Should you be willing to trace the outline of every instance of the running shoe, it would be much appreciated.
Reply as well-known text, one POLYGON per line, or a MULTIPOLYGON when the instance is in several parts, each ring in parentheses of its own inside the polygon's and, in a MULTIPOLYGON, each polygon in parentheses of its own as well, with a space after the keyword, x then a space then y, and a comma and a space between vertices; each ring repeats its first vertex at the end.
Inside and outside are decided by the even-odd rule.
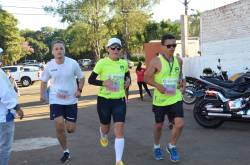
POLYGON ((153 152, 154 152, 154 158, 157 160, 163 160, 164 159, 163 156, 161 148, 155 148, 153 152))
POLYGON ((70 160, 70 156, 69 152, 64 152, 64 153, 61 159, 59 160, 63 163, 64 163, 70 160))
POLYGON ((173 162, 179 162, 180 161, 180 157, 177 151, 176 147, 170 148, 168 145, 167 147, 167 151, 170 155, 170 160, 173 162))

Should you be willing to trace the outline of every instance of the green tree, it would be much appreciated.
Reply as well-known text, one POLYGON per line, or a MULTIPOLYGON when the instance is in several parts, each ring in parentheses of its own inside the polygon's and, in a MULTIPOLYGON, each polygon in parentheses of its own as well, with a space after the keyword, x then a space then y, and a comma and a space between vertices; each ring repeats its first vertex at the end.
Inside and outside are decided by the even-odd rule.
POLYGON ((23 41, 23 40, 20 35, 20 33, 17 27, 17 20, 14 18, 15 17, 4 10, 0 8, 0 48, 1 46, 4 50, 4 58, 3 56, 4 61, 2 61, 6 64, 12 64, 14 63, 21 58, 22 52, 23 50, 21 45, 23 41))
POLYGON ((36 59, 40 61, 43 61, 44 60, 46 55, 49 51, 49 50, 48 46, 44 44, 45 43, 39 41, 32 38, 29 38, 28 36, 27 41, 29 44, 34 50, 32 54, 33 57, 36 57, 33 59, 36 59))
POLYGON ((194 14, 190 15, 189 18, 189 36, 192 37, 199 37, 200 35, 200 16, 201 14, 198 10, 196 14, 194 14))
POLYGON ((29 56, 30 59, 33 59, 46 60, 46 61, 52 58, 51 51, 51 50, 49 51, 50 46, 52 41, 56 39, 65 40, 64 37, 65 30, 61 29, 56 29, 49 27, 42 27, 41 30, 35 31, 34 31, 27 29, 21 31, 21 35, 31 42, 32 43, 29 43, 32 47, 35 46, 35 52, 31 53, 29 56), (36 53, 36 50, 38 49, 44 53, 42 55, 41 52, 36 53), (45 49, 49 49, 47 51, 43 48, 46 46, 47 48, 45 49))
POLYGON ((160 34, 161 36, 160 32, 160 28, 159 23, 155 22, 149 22, 146 27, 145 30, 144 34, 145 40, 145 42, 150 42, 148 41, 153 40, 160 39, 160 34))
POLYGON ((180 39, 181 37, 180 27, 180 23, 181 22, 177 21, 172 22, 171 20, 167 20, 165 21, 161 21, 160 24, 160 32, 161 36, 167 33, 174 35, 177 38, 175 39, 180 39))
POLYGON ((56 13, 62 17, 62 22, 67 22, 73 25, 69 29, 69 34, 74 34, 75 32, 80 30, 82 32, 81 35, 87 37, 83 35, 89 35, 87 40, 83 42, 79 42, 75 41, 78 45, 74 45, 70 46, 74 51, 83 47, 85 48, 90 46, 90 47, 94 52, 96 59, 100 59, 100 53, 101 49, 104 45, 105 42, 101 40, 106 37, 107 31, 105 24, 104 24, 108 15, 107 7, 108 3, 108 0, 73 0, 69 2, 66 2, 62 0, 57 1, 58 6, 55 8, 48 7, 44 9, 49 12, 56 13))
POLYGON ((26 58, 26 56, 30 56, 33 52, 34 54, 34 50, 25 39, 26 38, 22 37, 22 42, 21 46, 22 48, 21 59, 24 58, 26 58))
POLYGON ((81 39, 76 36, 67 38, 74 38, 75 44, 69 47, 77 54, 89 47, 94 53, 96 58, 99 59, 101 50, 105 47, 105 44, 110 36, 114 36, 122 38, 125 46, 125 52, 130 53, 130 50, 138 49, 142 49, 142 44, 141 39, 143 39, 142 35, 145 27, 151 17, 150 8, 154 3, 159 2, 159 0, 74 0, 66 2, 62 0, 57 0, 58 6, 55 8, 47 7, 46 11, 59 14, 62 18, 62 21, 65 21, 72 25, 68 28, 68 35, 80 35, 75 32, 81 31, 81 34, 89 36, 83 36, 81 37, 89 39, 84 42, 78 42, 83 39, 81 39))
POLYGON ((157 0, 114 0, 110 3, 110 7, 111 11, 113 10, 114 15, 108 25, 113 32, 109 32, 112 34, 113 33, 119 35, 122 39, 124 43, 124 47, 125 51, 126 54, 129 55, 139 49, 140 51, 142 48, 143 38, 144 38, 142 34, 151 17, 150 8, 155 3, 160 2, 157 0))
POLYGON ((162 21, 158 23, 153 21, 148 23, 145 29, 144 35, 145 37, 145 42, 149 42, 151 40, 160 40, 162 36, 163 35, 167 33, 174 35, 177 39, 180 39, 181 34, 180 29, 180 25, 179 21, 175 21, 167 20, 166 21, 162 21))

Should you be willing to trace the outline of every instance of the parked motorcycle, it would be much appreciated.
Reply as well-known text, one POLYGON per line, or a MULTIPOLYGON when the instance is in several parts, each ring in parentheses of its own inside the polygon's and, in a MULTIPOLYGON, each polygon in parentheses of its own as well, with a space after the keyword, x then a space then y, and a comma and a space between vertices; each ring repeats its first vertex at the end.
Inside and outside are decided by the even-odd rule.
POLYGON ((249 71, 233 82, 227 81, 222 81, 215 78, 208 78, 201 76, 200 82, 204 84, 205 88, 195 92, 194 94, 197 98, 193 111, 193 115, 198 124, 206 128, 216 128, 223 124, 224 121, 229 119, 230 120, 237 119, 246 120, 250 120, 250 74, 249 71))
MULTIPOLYGON (((187 104, 191 104, 195 103, 196 99, 196 97, 192 94, 196 91, 199 90, 204 87, 203 86, 202 83, 200 83, 199 79, 192 77, 187 76, 186 79, 187 85, 183 93, 183 102, 187 104)), ((221 71, 221 67, 219 67, 220 72, 218 73, 214 72, 211 68, 205 68, 203 71, 203 75, 208 78, 215 78, 220 80, 225 81, 228 79, 227 73, 221 71)))
MULTIPOLYGON (((198 79, 197 79, 193 77, 186 77, 186 79, 187 85, 185 90, 183 93, 183 102, 187 104, 194 104, 197 99, 196 98, 193 94, 195 91, 199 90, 204 86, 199 86, 201 85, 198 79)), ((222 81, 230 81, 235 80, 240 77, 244 73, 236 74, 234 75, 232 79, 229 80, 228 77, 227 71, 223 71, 222 68, 221 63, 221 59, 218 59, 218 64, 217 66, 218 72, 213 71, 211 68, 204 68, 203 71, 203 76, 214 79, 215 78, 222 81)))
POLYGON ((193 77, 188 77, 187 75, 186 79, 187 85, 183 93, 183 102, 187 104, 193 104, 196 100, 197 99, 194 95, 194 92, 200 90, 202 87, 203 89, 203 87, 198 79, 193 77))

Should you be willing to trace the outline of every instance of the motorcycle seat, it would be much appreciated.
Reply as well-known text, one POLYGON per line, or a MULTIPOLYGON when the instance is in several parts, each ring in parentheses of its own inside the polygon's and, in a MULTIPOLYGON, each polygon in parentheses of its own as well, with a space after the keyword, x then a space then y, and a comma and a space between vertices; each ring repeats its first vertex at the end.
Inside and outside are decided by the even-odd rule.
POLYGON ((212 90, 221 91, 219 92, 223 93, 224 96, 229 99, 235 99, 241 97, 243 93, 242 92, 234 91, 234 90, 230 88, 226 88, 219 86, 220 87, 212 86, 208 86, 208 89, 212 90))
POLYGON ((198 79, 193 77, 187 76, 186 77, 186 82, 190 84, 194 84, 198 79))
POLYGON ((203 76, 201 76, 201 79, 205 80, 209 82, 225 88, 233 88, 236 84, 234 82, 229 80, 230 81, 226 80, 228 81, 217 79, 218 78, 214 78, 203 76))
POLYGON ((242 97, 242 93, 230 90, 231 91, 227 91, 224 93, 227 98, 234 99, 242 97))

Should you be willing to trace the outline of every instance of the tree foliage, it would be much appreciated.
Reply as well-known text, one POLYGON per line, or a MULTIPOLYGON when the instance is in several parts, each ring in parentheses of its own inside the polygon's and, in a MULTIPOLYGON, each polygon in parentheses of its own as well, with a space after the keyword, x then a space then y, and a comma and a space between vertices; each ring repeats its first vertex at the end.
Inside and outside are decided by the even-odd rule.
POLYGON ((144 33, 145 38, 145 42, 149 42, 151 40, 160 40, 162 36, 163 35, 167 33, 174 35, 177 38, 175 39, 180 39, 181 35, 180 28, 180 22, 178 21, 171 22, 173 21, 169 20, 163 21, 165 20, 162 21, 158 23, 153 21, 148 23, 145 29, 146 29, 144 33))
POLYGON ((142 45, 137 41, 141 41, 138 39, 142 39, 141 35, 142 35, 146 25, 147 25, 150 19, 151 15, 150 11, 149 13, 149 8, 152 4, 156 2, 157 1, 147 0, 143 1, 139 0, 115 0, 110 3, 110 9, 115 13, 113 17, 112 19, 111 17, 109 24, 110 28, 113 32, 114 33, 119 34, 123 41, 124 45, 125 53, 129 55, 132 51, 136 51, 138 49, 142 49, 142 45))
MULTIPOLYGON (((63 0, 57 0, 57 5, 55 8, 47 7, 45 10, 54 14, 59 14, 64 22, 68 22, 69 25, 67 29, 56 29, 49 27, 44 27, 36 31, 28 30, 28 29, 20 31, 16 28, 17 21, 12 15, 3 10, 0 10, 0 46, 5 50, 4 55, 5 62, 13 63, 24 58, 42 60, 48 60, 52 58, 50 47, 52 40, 59 39, 65 41, 66 50, 66 54, 75 58, 94 58, 99 59, 101 54, 105 52, 107 40, 111 37, 117 37, 122 40, 125 54, 141 54, 143 50, 143 43, 148 42, 151 40, 160 39, 163 34, 168 33, 172 33, 178 40, 180 37, 180 25, 179 21, 172 21, 168 20, 159 22, 150 21, 151 17, 150 11, 152 6, 160 0, 71 0, 67 1, 63 0)), ((190 26, 193 25, 196 19, 192 19, 190 26)))
MULTIPOLYGON (((26 58, 30 59, 35 59, 41 61, 46 60, 46 61, 52 58, 50 47, 52 41, 56 39, 59 39, 64 40, 64 30, 56 29, 50 28, 52 27, 42 27, 41 30, 36 31, 28 30, 30 29, 23 30, 21 31, 21 35, 26 39, 30 47, 34 50, 30 55, 30 56, 26 58)), ((27 57, 22 57, 25 58, 27 57)))
POLYGON ((39 41, 32 38, 29 38, 28 36, 27 41, 29 44, 34 50, 34 52, 30 55, 32 55, 34 59, 35 56, 35 59, 39 60, 37 61, 42 61, 44 60, 46 55, 49 51, 49 50, 48 46, 44 44, 45 43, 39 41))
POLYGON ((189 16, 189 31, 188 29, 189 33, 189 36, 192 37, 199 37, 200 35, 200 16, 201 14, 198 10, 197 13, 189 16))
POLYGON ((73 51, 78 54, 82 51, 91 49, 94 53, 98 60, 100 56, 101 49, 103 49, 107 40, 112 36, 119 36, 123 41, 127 52, 137 47, 142 47, 142 45, 135 39, 143 34, 144 29, 150 18, 149 8, 154 4, 160 0, 74 0, 67 2, 61 0, 57 0, 58 6, 55 8, 47 7, 46 9, 47 11, 59 14, 62 18, 62 22, 63 20, 71 24, 68 30, 68 36, 75 34, 80 31, 82 35, 89 35, 80 37, 76 36, 67 38, 74 38, 74 44, 69 46, 73 51), (85 42, 78 42, 82 40, 85 42))
MULTIPOLYGON (((104 23, 106 20, 108 13, 107 8, 108 0, 74 0, 67 2, 61 0, 57 0, 58 4, 57 8, 46 8, 47 11, 53 12, 58 14, 62 17, 62 21, 69 22, 67 23, 73 24, 69 28, 69 34, 73 34, 77 31, 81 31, 82 38, 88 38, 88 40, 83 41, 85 42, 77 42, 77 40, 73 40, 79 45, 74 44, 69 46, 69 47, 73 48, 74 52, 80 53, 80 47, 84 47, 84 48, 88 47, 93 50, 97 59, 99 59, 100 55, 100 49, 104 46, 102 40, 106 35, 106 27, 104 23), (88 35, 90 36, 83 36, 88 35)), ((79 41, 79 37, 78 40, 79 41)))
POLYGON ((12 64, 14 63, 21 58, 22 52, 22 42, 24 42, 24 40, 20 35, 20 33, 17 27, 17 20, 14 18, 15 17, 4 10, 0 8, 0 47, 3 48, 4 52, 3 57, 3 63, 8 64, 12 64))

